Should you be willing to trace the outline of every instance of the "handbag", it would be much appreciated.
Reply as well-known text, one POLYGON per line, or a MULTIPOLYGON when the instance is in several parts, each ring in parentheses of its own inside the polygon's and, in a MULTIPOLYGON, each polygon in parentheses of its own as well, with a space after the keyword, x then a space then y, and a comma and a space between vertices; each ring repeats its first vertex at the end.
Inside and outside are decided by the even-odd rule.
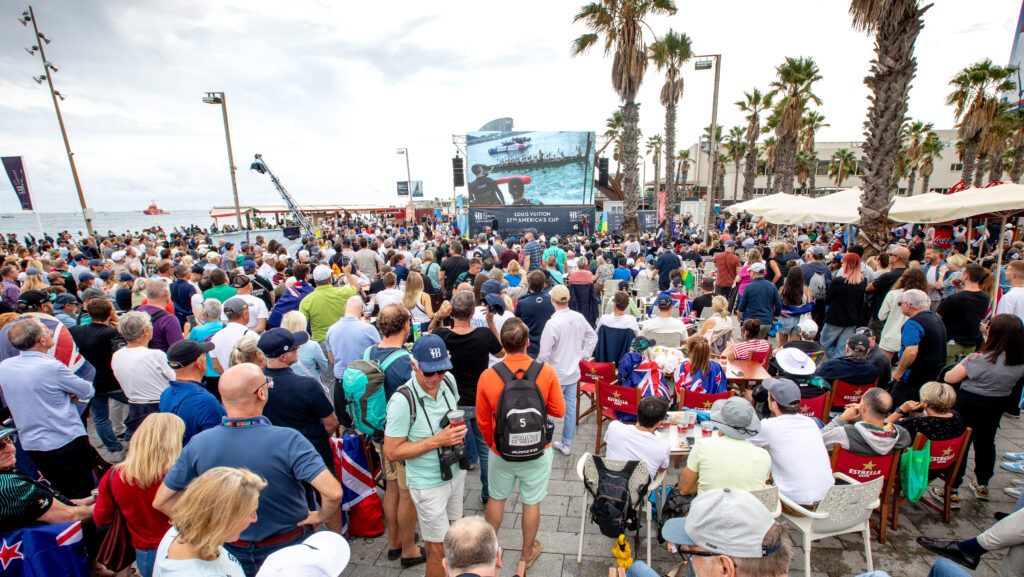
POLYGON ((931 462, 930 445, 930 440, 927 440, 921 449, 910 448, 904 452, 900 459, 900 464, 899 468, 902 491, 911 502, 917 502, 924 494, 928 485, 928 473, 931 462))
POLYGON ((114 516, 97 553, 97 561, 111 571, 118 572, 130 566, 136 560, 136 553, 134 548, 131 544, 131 539, 126 518, 117 503, 110 488, 110 476, 117 473, 116 469, 106 476, 107 480, 106 490, 110 497, 113 504, 114 516))

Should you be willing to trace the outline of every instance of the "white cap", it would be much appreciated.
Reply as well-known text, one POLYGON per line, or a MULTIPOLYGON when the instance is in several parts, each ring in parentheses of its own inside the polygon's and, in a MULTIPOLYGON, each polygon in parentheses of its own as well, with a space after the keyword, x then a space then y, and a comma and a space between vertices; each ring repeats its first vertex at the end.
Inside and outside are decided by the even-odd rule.
POLYGON ((331 268, 325 265, 321 264, 316 266, 313 271, 312 275, 314 282, 319 282, 327 280, 331 278, 332 274, 331 268))
POLYGON ((263 257, 264 262, 265 261, 270 260, 276 261, 277 257, 277 254, 272 252, 267 252, 263 257))
POLYGON ((111 259, 115 262, 122 260, 126 256, 124 251, 116 251, 111 254, 111 259))
POLYGON ((350 557, 350 548, 343 536, 327 530, 313 533, 300 544, 283 548, 267 556, 256 577, 338 577, 348 564, 350 557))
POLYGON ((672 543, 682 545, 694 545, 716 554, 741 558, 760 558, 771 554, 779 547, 778 543, 762 547, 762 540, 774 523, 772 515, 756 497, 745 491, 725 488, 706 491, 693 500, 689 514, 684 521, 680 518, 670 520, 662 530, 663 538, 672 543))

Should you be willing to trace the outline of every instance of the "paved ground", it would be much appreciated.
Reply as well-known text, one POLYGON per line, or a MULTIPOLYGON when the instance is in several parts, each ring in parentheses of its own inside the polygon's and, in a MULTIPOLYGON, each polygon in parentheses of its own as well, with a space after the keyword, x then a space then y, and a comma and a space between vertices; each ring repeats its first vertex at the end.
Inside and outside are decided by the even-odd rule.
MULTIPOLYGON (((604 577, 614 561, 610 553, 612 540, 602 536, 588 519, 585 533, 582 564, 576 562, 583 486, 576 476, 575 463, 584 452, 593 451, 596 433, 593 419, 588 417, 578 430, 572 454, 566 457, 556 453, 547 497, 541 507, 541 525, 538 537, 543 545, 542 553, 529 572, 533 576, 604 577)), ((963 509, 954 512, 952 523, 945 526, 938 514, 923 505, 908 503, 901 508, 900 530, 889 532, 886 545, 880 545, 874 535, 871 543, 875 568, 887 571, 894 577, 924 577, 936 557, 916 544, 915 538, 921 535, 944 539, 973 537, 993 524, 992 512, 1012 510, 1013 500, 1002 491, 1015 475, 999 468, 991 483, 992 500, 987 503, 977 501, 965 488, 963 509)), ((867 571, 860 535, 855 534, 817 541, 812 548, 812 575, 834 577, 857 575, 867 571)), ((423 575, 423 566, 402 571, 398 561, 387 561, 387 537, 352 540, 352 562, 343 577, 409 577, 423 575)), ((521 507, 515 494, 509 499, 499 538, 506 566, 501 575, 513 575, 522 545, 520 526, 521 507)), ((1024 450, 1024 422, 1004 417, 998 441, 998 452, 1024 450)), ((468 472, 465 515, 483 515, 483 507, 479 498, 479 474, 478 470, 468 472)), ((652 551, 654 568, 666 572, 679 559, 655 542, 652 551)), ((980 577, 994 576, 1001 554, 989 553, 973 574, 980 577)), ((802 547, 795 546, 791 576, 804 576, 802 547)), ((800 533, 794 528, 790 533, 794 543, 801 543, 800 533)), ((678 481, 678 468, 669 473, 669 480, 678 481)), ((641 551, 637 558, 645 556, 645 543, 641 540, 641 551)), ((968 479, 973 477, 971 464, 968 468, 968 479)))
MULTIPOLYGON (((604 577, 614 561, 610 552, 613 540, 603 537, 587 518, 582 563, 576 563, 583 484, 576 476, 575 464, 584 452, 593 451, 597 429, 591 416, 580 425, 571 456, 555 455, 548 496, 541 506, 541 523, 538 538, 543 543, 542 553, 531 569, 529 575, 545 577, 604 577)), ((916 544, 915 537, 922 535, 940 539, 963 539, 973 537, 993 524, 992 512, 1012 510, 1014 500, 1002 491, 1016 475, 998 468, 990 486, 992 499, 989 503, 977 501, 965 487, 973 475, 973 460, 963 487, 963 508, 954 512, 950 525, 943 524, 939 515, 923 505, 908 503, 901 509, 900 530, 889 531, 886 545, 879 544, 874 534, 871 544, 875 568, 886 571, 894 577, 924 577, 936 557, 916 544)), ((812 577, 843 577, 857 575, 867 570, 859 533, 820 540, 812 548, 812 577)), ((398 561, 388 561, 386 554, 388 544, 386 536, 351 541, 352 560, 342 577, 411 577, 424 575, 423 566, 402 570, 398 561)), ((501 576, 513 575, 522 546, 518 493, 507 501, 505 517, 499 535, 506 565, 501 576)), ((997 451, 1024 451, 1024 420, 1004 418, 997 441, 997 451)), ((465 515, 483 515, 480 493, 479 469, 468 472, 464 508, 465 515)), ((657 571, 668 571, 679 559, 655 541, 652 546, 653 565, 657 571)), ((973 576, 994 577, 1002 554, 995 552, 987 554, 973 576)), ((795 546, 790 576, 804 576, 802 547, 795 546)), ((792 527, 790 534, 794 544, 802 543, 799 531, 792 527)), ((641 538, 640 552, 633 551, 636 558, 645 557, 646 543, 641 538)), ((670 482, 678 481, 679 469, 674 469, 667 475, 670 482)), ((89 426, 94 447, 102 445, 89 426)))

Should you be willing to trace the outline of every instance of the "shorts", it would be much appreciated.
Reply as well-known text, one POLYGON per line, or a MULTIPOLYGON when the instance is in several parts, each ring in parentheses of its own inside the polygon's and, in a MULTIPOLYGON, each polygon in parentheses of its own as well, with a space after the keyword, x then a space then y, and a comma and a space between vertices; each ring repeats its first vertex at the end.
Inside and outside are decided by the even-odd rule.
POLYGON ((463 503, 466 472, 459 470, 457 476, 451 481, 429 489, 409 489, 413 501, 417 512, 421 534, 424 541, 434 543, 443 543, 446 534, 450 526, 450 520, 456 520, 463 517, 463 503))
POLYGON ((404 462, 393 462, 387 459, 383 450, 383 444, 373 441, 374 447, 381 460, 381 465, 384 475, 385 481, 397 481, 399 488, 404 490, 408 488, 406 480, 406 468, 404 462))
POLYGON ((791 317, 781 317, 781 327, 778 332, 781 334, 799 334, 800 332, 799 326, 800 316, 793 316, 791 317))
POLYGON ((488 491, 491 498, 499 500, 505 500, 510 496, 518 478, 519 484, 520 499, 524 505, 533 505, 538 504, 546 497, 552 465, 553 455, 552 450, 549 446, 540 457, 531 461, 515 462, 508 462, 491 450, 488 460, 488 491))

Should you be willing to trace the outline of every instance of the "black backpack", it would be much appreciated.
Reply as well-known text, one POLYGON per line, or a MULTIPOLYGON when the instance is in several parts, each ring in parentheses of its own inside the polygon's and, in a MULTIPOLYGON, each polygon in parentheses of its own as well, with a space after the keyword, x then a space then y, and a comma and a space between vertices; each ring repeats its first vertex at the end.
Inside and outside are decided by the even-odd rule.
MULTIPOLYGON (((592 482, 585 481, 585 488, 594 496, 590 511, 592 521, 597 524, 602 534, 613 539, 629 531, 637 531, 641 525, 636 505, 630 498, 629 481, 639 462, 630 460, 622 470, 613 470, 608 468, 601 457, 592 456, 598 471, 597 487, 592 486, 592 482)), ((638 490, 641 496, 646 495, 646 485, 638 490)))
POLYGON ((553 431, 553 424, 548 426, 546 402, 535 381, 544 363, 533 361, 526 371, 518 370, 514 373, 503 363, 498 363, 493 368, 505 384, 498 401, 495 416, 494 444, 498 454, 506 461, 517 462, 534 460, 542 455, 553 431))

